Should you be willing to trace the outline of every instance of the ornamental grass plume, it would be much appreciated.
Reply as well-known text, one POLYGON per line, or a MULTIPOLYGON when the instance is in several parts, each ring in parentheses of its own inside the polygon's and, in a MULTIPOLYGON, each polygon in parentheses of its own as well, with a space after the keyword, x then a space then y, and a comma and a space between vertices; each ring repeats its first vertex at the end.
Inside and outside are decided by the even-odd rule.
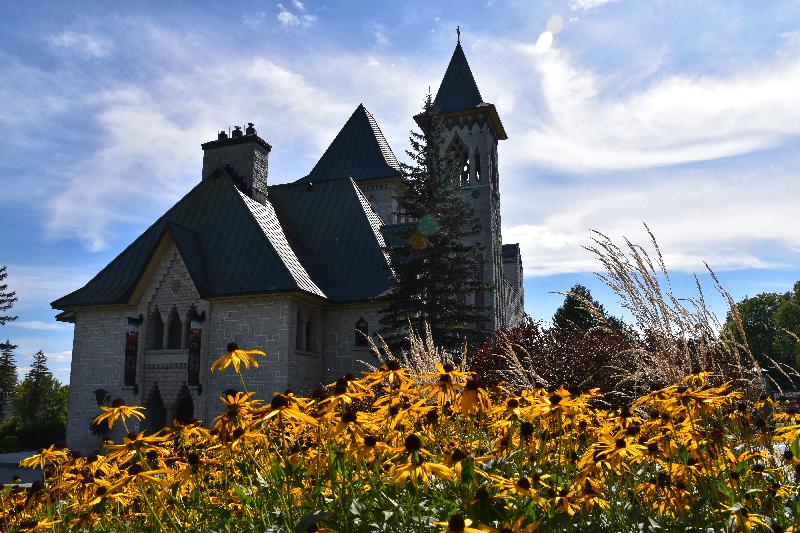
MULTIPOLYGON (((731 295, 725 290, 713 270, 706 265, 715 289, 728 306, 729 325, 725 328, 719 317, 710 310, 700 280, 695 275, 696 295, 684 299, 674 294, 669 273, 656 238, 645 224, 650 240, 651 253, 643 246, 626 239, 621 247, 606 235, 595 231, 592 245, 585 247, 604 267, 605 272, 597 274, 598 278, 612 290, 633 321, 631 326, 611 321, 592 301, 577 293, 568 293, 598 325, 586 331, 575 328, 543 328, 540 324, 530 323, 514 330, 499 330, 491 343, 474 352, 472 366, 487 378, 506 381, 513 387, 524 389, 565 385, 580 390, 602 387, 608 401, 621 405, 640 395, 666 386, 698 372, 709 372, 717 382, 731 382, 735 388, 756 398, 764 393, 768 384, 780 392, 780 386, 761 366, 749 349, 741 316, 731 295)), ((797 371, 779 363, 771 361, 787 382, 800 381, 797 371)))

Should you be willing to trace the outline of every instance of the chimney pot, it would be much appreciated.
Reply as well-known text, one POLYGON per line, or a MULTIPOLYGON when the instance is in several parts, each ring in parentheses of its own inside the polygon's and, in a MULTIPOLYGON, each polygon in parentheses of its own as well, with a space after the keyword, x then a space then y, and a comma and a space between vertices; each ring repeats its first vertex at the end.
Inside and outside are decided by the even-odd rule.
POLYGON ((228 138, 228 137, 227 133, 223 130, 220 130, 218 134, 218 140, 223 140, 228 138))
POLYGON ((232 133, 231 137, 234 138, 238 138, 243 136, 243 133, 240 126, 234 126, 234 130, 232 133))
POLYGON ((249 122, 245 131, 246 135, 256 135, 256 130, 254 127, 254 123, 250 122, 249 122))

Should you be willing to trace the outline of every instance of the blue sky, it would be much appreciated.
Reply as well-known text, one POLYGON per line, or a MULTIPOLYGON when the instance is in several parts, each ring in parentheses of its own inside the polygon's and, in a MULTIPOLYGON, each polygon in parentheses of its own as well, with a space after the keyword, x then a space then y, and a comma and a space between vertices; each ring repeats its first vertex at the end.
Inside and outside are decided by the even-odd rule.
MULTIPOLYGON (((25 368, 35 350, 44 349, 58 378, 68 382, 72 326, 55 323, 49 302, 82 285, 198 181, 201 165, 200 143, 212 139, 218 129, 251 121, 271 144, 270 181, 279 184, 305 175, 352 111, 361 101, 375 115, 395 152, 402 157, 413 116, 428 89, 436 91, 455 43, 455 25, 462 27, 462 41, 484 99, 496 104, 510 137, 499 148, 504 241, 522 244, 525 267, 526 308, 533 317, 549 318, 572 283, 585 283, 611 312, 620 312, 612 295, 591 274, 601 267, 581 246, 589 243, 590 229, 646 243, 645 221, 658 238, 678 296, 693 296, 693 273, 703 274, 706 260, 736 299, 765 291, 787 291, 800 277, 800 178, 800 2, 571 0, 534 2, 323 2, 21 2, 4 5, 0 19, 0 171, 0 264, 9 264, 9 284, 19 294, 18 322, 0 328, 0 336, 19 344, 19 365, 25 368)), ((724 316, 719 297, 711 305, 724 316)))

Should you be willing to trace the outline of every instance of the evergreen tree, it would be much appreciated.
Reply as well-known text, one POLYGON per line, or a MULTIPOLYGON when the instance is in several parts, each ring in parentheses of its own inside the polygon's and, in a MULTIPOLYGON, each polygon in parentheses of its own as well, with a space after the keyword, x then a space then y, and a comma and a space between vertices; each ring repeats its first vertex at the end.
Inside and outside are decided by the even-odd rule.
POLYGON ((45 420, 49 402, 56 388, 57 382, 48 368, 46 355, 40 350, 34 355, 34 359, 30 369, 20 385, 16 405, 17 412, 25 422, 39 422, 45 420))
POLYGON ((14 351, 18 346, 11 344, 8 340, 0 344, 0 420, 10 416, 10 406, 9 402, 13 397, 17 384, 17 370, 14 357, 14 351))
POLYGON ((402 185, 397 199, 399 219, 413 222, 396 226, 386 238, 394 276, 387 307, 383 310, 382 331, 385 340, 394 348, 402 348, 409 323, 416 331, 422 331, 425 324, 430 326, 432 335, 437 344, 449 350, 459 349, 464 341, 478 340, 474 329, 485 319, 482 307, 467 303, 470 295, 487 288, 481 278, 482 246, 474 239, 480 229, 470 204, 460 197, 457 188, 460 169, 454 156, 444 149, 446 130, 430 94, 426 98, 421 115, 416 116, 421 132, 411 131, 409 156, 413 165, 402 164, 402 185))
MULTIPOLYGON (((3 283, 7 276, 7 268, 5 265, 0 268, 0 313, 2 313, 11 309, 17 300, 16 293, 13 291, 8 291, 8 287, 7 284, 3 283)), ((0 314, 0 326, 3 325, 7 322, 13 321, 18 318, 14 316, 0 314)))
POLYGON ((557 309, 553 317, 553 323, 556 329, 564 329, 575 328, 585 331, 598 326, 610 326, 614 329, 621 329, 621 321, 607 314, 603 306, 593 298, 589 289, 582 285, 576 283, 567 294, 561 307, 557 309))

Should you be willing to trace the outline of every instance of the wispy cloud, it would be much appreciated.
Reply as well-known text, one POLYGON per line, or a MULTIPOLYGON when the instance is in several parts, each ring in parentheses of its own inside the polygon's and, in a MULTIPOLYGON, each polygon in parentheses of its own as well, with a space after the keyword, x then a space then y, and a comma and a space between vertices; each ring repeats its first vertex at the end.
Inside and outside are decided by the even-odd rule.
POLYGON ((256 30, 260 28, 263 24, 268 14, 264 11, 256 13, 252 14, 246 14, 242 15, 242 20, 243 24, 252 30, 256 30))
POLYGON ((293 2, 294 12, 281 3, 277 4, 279 11, 276 17, 283 27, 294 27, 299 26, 304 28, 308 27, 317 21, 317 17, 314 15, 306 13, 304 4, 300 1, 294 0, 293 2))
POLYGON ((100 58, 105 57, 109 53, 111 46, 108 40, 100 36, 90 34, 71 31, 66 31, 61 34, 49 37, 48 40, 51 45, 58 48, 75 52, 83 56, 91 58, 100 58))
POLYGON ((57 322, 50 323, 36 320, 19 321, 13 322, 13 326, 28 330, 47 331, 58 331, 71 329, 70 325, 57 322))
POLYGON ((574 0, 569 3, 571 9, 575 11, 578 10, 589 10, 601 7, 607 4, 613 3, 619 0, 574 0))
POLYGON ((541 110, 536 123, 531 122, 522 133, 524 142, 515 143, 517 157, 539 165, 572 172, 626 170, 711 160, 754 152, 777 146, 800 132, 800 108, 795 99, 800 90, 800 61, 796 58, 751 67, 723 76, 691 76, 675 74, 664 77, 637 91, 626 91, 621 97, 610 85, 611 81, 592 71, 575 63, 567 52, 538 43, 534 45, 517 45, 519 64, 529 67, 538 79, 541 110))

